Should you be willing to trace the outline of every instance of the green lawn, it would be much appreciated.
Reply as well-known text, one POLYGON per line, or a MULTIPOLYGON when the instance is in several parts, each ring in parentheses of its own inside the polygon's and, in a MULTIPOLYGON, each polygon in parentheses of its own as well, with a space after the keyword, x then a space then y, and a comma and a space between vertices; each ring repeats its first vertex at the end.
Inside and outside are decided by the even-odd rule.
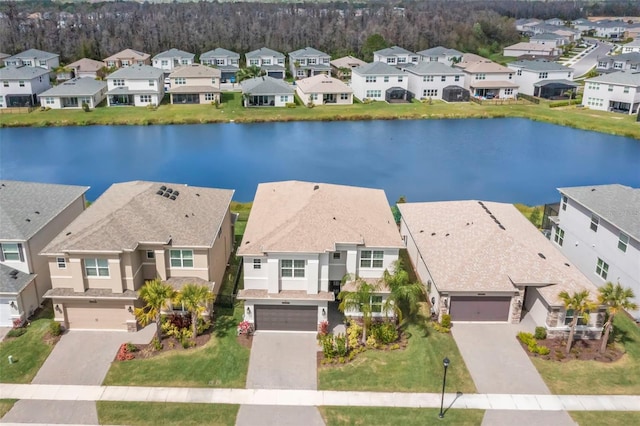
POLYGON ((10 411, 13 406, 17 400, 13 399, 0 399, 0 419, 9 411, 10 411))
POLYGON ((135 359, 130 361, 113 363, 104 381, 104 385, 153 386, 198 387, 220 387, 245 388, 249 356, 249 349, 238 345, 236 338, 236 327, 241 317, 241 309, 236 309, 234 316, 224 316, 220 311, 211 340, 204 346, 186 351, 178 351, 161 354, 156 357, 147 359, 135 359))
POLYGON ((573 419, 575 421, 581 426, 603 425, 612 426, 627 426, 640 424, 640 411, 630 412, 622 412, 618 411, 614 412, 610 411, 575 411, 569 413, 573 419))
POLYGON ((237 414, 240 405, 209 404, 181 403, 161 403, 125 402, 97 401, 97 407, 99 423, 104 424, 149 425, 160 425, 164 424, 179 425, 223 425, 234 426, 237 414))
POLYGON ((513 205, 526 217, 526 218, 530 220, 531 215, 537 208, 539 213, 538 218, 534 224, 535 226, 539 228, 542 226, 542 222, 544 211, 544 205, 538 206, 530 206, 523 204, 517 203, 513 205))
POLYGON ((252 205, 252 202, 242 202, 232 201, 230 208, 233 213, 238 213, 239 215, 237 220, 235 224, 235 235, 240 237, 243 235, 252 205))
POLYGON ((593 361, 580 361, 576 360, 568 362, 547 361, 537 358, 531 359, 553 394, 640 394, 640 328, 630 319, 624 315, 618 315, 615 319, 615 337, 617 342, 624 347, 626 353, 621 360, 613 363, 604 363, 593 361))
POLYGON ((54 346, 44 342, 44 338, 47 334, 53 318, 53 313, 50 304, 47 304, 36 319, 32 320, 27 332, 22 336, 15 338, 6 338, 0 345, 0 361, 3 365, 0 369, 0 382, 11 383, 30 383, 52 350, 54 346), (7 360, 9 355, 13 356, 14 364, 8 364, 7 360))
POLYGON ((399 408, 375 407, 345 407, 323 406, 319 410, 327 426, 343 425, 384 426, 392 425, 417 426, 436 424, 463 426, 481 425, 484 414, 483 410, 452 409, 446 412, 443 419, 438 419, 439 409, 399 408))
POLYGON ((442 388, 443 358, 448 357, 451 363, 447 373, 447 392, 456 392, 475 393, 476 389, 451 334, 441 334, 429 328, 428 335, 416 325, 410 325, 407 331, 410 335, 408 347, 404 350, 386 351, 370 350, 358 355, 356 359, 350 363, 339 367, 324 366, 319 369, 318 388, 324 390, 347 390, 403 392, 440 392, 442 388))

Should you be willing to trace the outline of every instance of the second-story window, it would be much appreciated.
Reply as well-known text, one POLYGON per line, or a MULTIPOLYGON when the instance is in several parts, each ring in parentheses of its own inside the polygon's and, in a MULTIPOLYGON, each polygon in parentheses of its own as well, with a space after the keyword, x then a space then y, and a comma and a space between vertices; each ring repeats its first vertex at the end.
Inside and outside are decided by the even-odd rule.
POLYGON ((185 85, 186 83, 186 78, 182 77, 176 77, 174 80, 175 85, 185 85))
POLYGON ((623 233, 619 233, 618 249, 624 252, 626 252, 629 240, 629 236, 623 233))
POLYGON ((85 267, 85 273, 87 277, 109 277, 109 268, 107 259, 91 258, 84 259, 85 267))
POLYGON ((563 211, 566 211, 568 199, 566 196, 562 196, 562 203, 561 207, 563 211))
POLYGON ((281 276, 286 277, 305 278, 305 260, 281 260, 281 276))
POLYGON ((380 250, 381 251, 375 250, 363 250, 360 254, 360 267, 365 268, 382 268, 383 266, 384 252, 380 250))
POLYGON ((253 269, 261 269, 261 259, 253 259, 253 269))
POLYGON ((0 260, 5 261, 24 261, 24 257, 22 251, 22 244, 16 243, 3 243, 1 245, 1 255, 2 255, 0 260))
POLYGON ((66 269, 66 259, 63 257, 59 257, 55 259, 57 260, 56 261, 58 269, 66 269))
POLYGON ((118 87, 126 85, 124 79, 114 79, 113 81, 113 85, 118 87))
POLYGON ((594 215, 592 215, 591 220, 590 229, 595 232, 597 232, 599 223, 599 219, 598 216, 594 215))
POLYGON ((194 264, 193 261, 193 250, 170 250, 170 261, 171 267, 182 268, 192 268, 194 264))

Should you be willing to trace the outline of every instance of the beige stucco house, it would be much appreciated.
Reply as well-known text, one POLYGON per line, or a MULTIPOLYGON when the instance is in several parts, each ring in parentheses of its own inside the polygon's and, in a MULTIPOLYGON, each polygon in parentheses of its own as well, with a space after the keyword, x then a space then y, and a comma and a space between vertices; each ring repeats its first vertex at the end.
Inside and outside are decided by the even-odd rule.
POLYGON ((169 90, 172 104, 205 104, 215 102, 220 102, 220 92, 221 70, 200 64, 192 64, 177 68, 169 75, 171 88, 169 90))
POLYGON ((106 68, 117 68, 126 67, 134 65, 151 65, 151 56, 147 53, 142 52, 132 49, 126 49, 102 60, 106 68))
POLYGON ((55 238, 41 253, 48 258, 52 287, 45 296, 53 300, 55 319, 71 329, 99 329, 135 331, 138 327, 132 309, 143 305, 138 299, 138 291, 148 279, 160 278, 178 290, 186 283, 206 285, 216 293, 221 284, 233 243, 233 225, 229 208, 233 191, 154 182, 134 181, 112 185, 81 215, 55 238))
POLYGON ((347 85, 339 79, 323 74, 318 74, 312 77, 301 79, 296 82, 296 92, 300 99, 304 105, 349 105, 353 103, 353 90, 347 85))

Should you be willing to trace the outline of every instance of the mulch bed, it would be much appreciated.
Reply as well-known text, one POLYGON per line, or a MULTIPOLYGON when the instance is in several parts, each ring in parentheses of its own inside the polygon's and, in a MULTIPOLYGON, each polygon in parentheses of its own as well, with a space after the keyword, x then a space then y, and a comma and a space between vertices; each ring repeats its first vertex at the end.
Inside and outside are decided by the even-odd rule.
MULTIPOLYGON (((400 333, 399 339, 390 344, 386 345, 381 345, 376 348, 367 348, 366 351, 400 351, 405 350, 408 345, 408 339, 406 333, 400 333), (395 345, 398 345, 399 347, 395 349, 390 348, 395 345)), ((349 360, 348 357, 344 357, 346 362, 341 363, 337 361, 338 357, 334 358, 332 362, 327 363, 323 363, 324 357, 323 351, 319 350, 317 353, 317 367, 339 367, 348 364, 353 361, 357 359, 359 354, 356 354, 352 360, 349 360)))
POLYGON ((171 352, 185 352, 190 350, 190 349, 204 346, 211 338, 212 327, 210 329, 199 335, 195 339, 189 339, 190 342, 195 342, 195 346, 184 349, 180 341, 173 337, 164 337, 161 342, 162 344, 162 349, 157 350, 152 343, 146 344, 137 344, 133 345, 138 349, 133 354, 136 359, 143 359, 152 358, 161 354, 171 352))
POLYGON ((251 349, 252 345, 253 335, 241 335, 237 336, 237 341, 240 345, 249 349, 251 349))
POLYGON ((577 360, 589 361, 590 360, 607 363, 618 361, 626 352, 610 344, 602 355, 599 352, 601 341, 592 339, 588 340, 579 339, 574 341, 569 355, 565 355, 566 340, 558 338, 550 338, 537 341, 538 345, 548 347, 551 352, 547 355, 542 355, 530 353, 526 345, 519 341, 524 350, 533 358, 539 358, 547 360, 562 362, 567 362, 577 360))

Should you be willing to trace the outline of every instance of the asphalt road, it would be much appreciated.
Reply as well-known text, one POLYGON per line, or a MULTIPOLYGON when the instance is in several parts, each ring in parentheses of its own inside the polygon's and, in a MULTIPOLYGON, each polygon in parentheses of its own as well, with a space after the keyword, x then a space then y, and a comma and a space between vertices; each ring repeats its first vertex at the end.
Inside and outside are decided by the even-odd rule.
POLYGON ((589 40, 590 43, 598 42, 598 46, 570 67, 574 69, 574 78, 580 77, 587 73, 590 69, 597 65, 598 59, 605 56, 612 49, 613 45, 607 42, 597 41, 593 40, 589 40))

